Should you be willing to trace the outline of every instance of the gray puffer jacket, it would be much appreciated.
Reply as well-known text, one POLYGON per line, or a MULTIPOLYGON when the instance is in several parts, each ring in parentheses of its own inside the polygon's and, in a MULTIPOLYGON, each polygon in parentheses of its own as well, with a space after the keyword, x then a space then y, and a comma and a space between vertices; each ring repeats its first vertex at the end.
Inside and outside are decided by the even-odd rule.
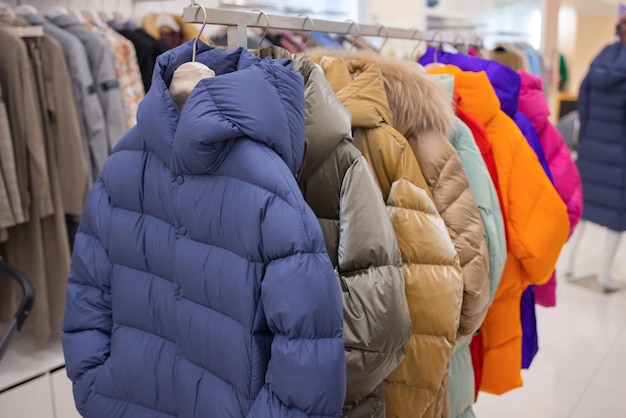
POLYGON ((344 310, 344 340, 347 364, 347 394, 343 416, 353 418, 383 418, 385 414, 384 395, 382 384, 386 377, 391 374, 404 358, 404 346, 411 336, 411 325, 405 291, 401 256, 395 234, 381 194, 367 161, 352 143, 350 114, 342 105, 327 82, 321 69, 302 55, 293 55, 278 46, 256 52, 262 57, 293 59, 293 69, 300 72, 305 80, 305 106, 306 144, 304 160, 297 179, 306 201, 317 216, 325 238, 328 254, 335 268, 342 291, 344 310))

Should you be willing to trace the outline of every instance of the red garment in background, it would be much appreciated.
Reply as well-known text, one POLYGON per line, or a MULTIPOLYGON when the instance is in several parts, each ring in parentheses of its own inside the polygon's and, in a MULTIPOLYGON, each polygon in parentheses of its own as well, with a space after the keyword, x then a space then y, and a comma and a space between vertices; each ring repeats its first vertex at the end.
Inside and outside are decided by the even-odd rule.
MULTIPOLYGON (((491 145, 489 141, 484 127, 471 115, 459 107, 456 108, 457 115, 470 129, 483 158, 495 187, 500 205, 502 208, 502 197, 499 185, 497 169, 491 145)), ((481 385, 484 359, 484 348, 482 334, 478 333, 472 340, 470 347, 475 379, 475 400, 477 400, 481 385)), ((461 97, 455 94, 455 103, 458 104, 461 97)), ((502 211, 503 218, 506 226, 505 212, 502 211)))
POLYGON ((474 372, 475 378, 475 402, 477 401, 479 392, 481 387, 483 366, 484 356, 484 347, 483 343, 482 334, 478 333, 472 340, 470 347, 474 372))
MULTIPOLYGON (((468 127, 471 131, 485 163, 495 187, 500 205, 503 208, 503 204, 501 192, 499 185, 497 169, 491 145, 489 141, 484 127, 471 115, 459 107, 457 107, 456 110, 457 115, 468 127)), ((455 103, 460 102, 460 97, 455 93, 455 103)), ((503 219, 505 215, 504 211, 502 211, 503 219)), ((504 223, 506 226, 506 219, 504 219, 504 223)))

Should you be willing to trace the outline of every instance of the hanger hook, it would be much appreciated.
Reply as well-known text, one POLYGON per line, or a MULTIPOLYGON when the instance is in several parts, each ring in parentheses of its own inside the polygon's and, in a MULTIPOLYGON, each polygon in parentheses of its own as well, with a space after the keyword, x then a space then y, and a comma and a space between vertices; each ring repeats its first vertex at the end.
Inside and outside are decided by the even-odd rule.
POLYGON ((381 37, 381 33, 384 29, 385 33, 385 37, 382 44, 379 49, 379 52, 381 52, 385 46, 388 40, 389 36, 389 32, 385 25, 379 23, 379 24, 375 25, 379 27, 377 34, 378 37, 381 37))
MULTIPOLYGON (((197 7, 198 7, 202 10, 203 14, 203 23, 200 30, 193 43, 192 58, 192 62, 196 62, 197 46, 197 44, 207 24, 207 21, 208 17, 207 12, 205 8, 198 5, 197 7)), ((197 11, 196 9, 196 13, 197 15, 197 11)))
MULTIPOLYGON (((356 27, 357 33, 357 37, 360 38, 361 36, 361 31, 359 26, 355 21, 351 19, 347 19, 345 23, 349 23, 347 34, 352 34, 352 27, 356 27)), ((352 48, 356 50, 356 43, 353 42, 352 44, 352 48)))
POLYGON ((476 45, 475 45, 479 51, 483 49, 484 45, 482 37, 475 35, 476 41, 476 45))
POLYGON ((467 43, 465 37, 460 33, 458 33, 455 35, 454 42, 457 46, 459 45, 463 47, 465 47, 467 43), (458 40, 460 39, 461 43, 457 43, 457 39, 458 40))
POLYGON ((298 14, 299 17, 304 17, 302 28, 303 31, 306 27, 307 20, 310 24, 310 26, 309 35, 305 43, 304 52, 308 51, 310 48, 311 39, 313 38, 313 32, 315 28, 315 26, 312 17, 311 19, 308 15, 300 13, 302 14, 298 14))
POLYGON ((435 31, 434 35, 433 36, 433 43, 435 43, 434 60, 434 64, 438 64, 437 55, 439 50, 442 49, 443 45, 443 37, 439 31, 435 31), (436 42, 438 37, 439 39, 439 44, 437 48, 436 42))
POLYGON ((417 56, 418 50, 421 46, 423 43, 423 39, 420 35, 420 30, 416 28, 413 28, 414 30, 411 37, 418 42, 415 46, 411 54, 411 60, 415 59, 417 62, 417 56))
POLYGON ((355 27, 357 31, 357 36, 359 37, 361 36, 361 32, 360 27, 354 20, 350 19, 346 20, 347 21, 345 22, 350 24, 349 25, 347 32, 349 34, 353 33, 352 32, 352 27, 355 27))
POLYGON ((259 22, 262 16, 264 18, 266 23, 265 28, 261 37, 258 43, 257 49, 261 49, 262 43, 265 39, 270 27, 270 21, 268 15, 262 10, 258 9, 254 9, 251 11, 260 13, 259 14, 257 20, 259 22))

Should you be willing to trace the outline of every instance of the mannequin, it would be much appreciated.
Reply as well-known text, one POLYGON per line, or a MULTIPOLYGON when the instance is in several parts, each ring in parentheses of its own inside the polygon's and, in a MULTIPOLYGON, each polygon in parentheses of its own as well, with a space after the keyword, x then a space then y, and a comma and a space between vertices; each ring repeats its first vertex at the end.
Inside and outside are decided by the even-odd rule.
MULTIPOLYGON (((583 197, 584 204, 583 219, 606 228, 606 233, 601 270, 598 275, 598 281, 606 294, 620 290, 621 286, 611 278, 611 267, 617 251, 622 231, 626 231, 626 196, 622 193, 626 185, 626 162, 623 157, 626 153, 626 140, 624 136, 626 121, 622 116, 626 108, 626 104, 618 101, 614 103, 610 101, 625 85, 624 77, 612 77, 611 74, 620 74, 626 64, 626 15, 621 15, 616 28, 618 41, 605 47, 594 58, 580 88, 578 102, 581 126, 577 162, 584 190, 583 197), (612 173, 607 177, 606 173, 612 173)), ((578 246, 581 240, 583 225, 581 224, 572 238, 572 250, 569 261, 567 274, 571 276, 578 246)))
POLYGON ((215 72, 205 65, 196 61, 192 62, 188 62, 183 64, 175 70, 169 89, 170 94, 178 106, 179 110, 183 110, 182 109, 192 91, 199 82, 203 79, 215 76, 215 72))
POLYGON ((204 64, 196 61, 197 44, 202 33, 206 25, 207 16, 205 8, 201 8, 204 14, 204 21, 197 38, 193 42, 192 58, 191 62, 182 63, 175 71, 169 89, 171 95, 180 110, 182 110, 191 92, 202 79, 216 76, 215 72, 204 64))
MULTIPOLYGON (((611 275, 611 269, 620 241, 621 233, 607 228, 606 233, 604 252, 604 258, 601 270, 598 276, 598 283, 602 286, 604 293, 612 293, 620 290, 621 288, 619 284, 615 282, 611 275)), ((566 276, 569 280, 573 280, 574 265, 577 251, 582 239, 588 222, 582 221, 575 230, 571 238, 571 250, 567 261, 566 272, 566 276)))

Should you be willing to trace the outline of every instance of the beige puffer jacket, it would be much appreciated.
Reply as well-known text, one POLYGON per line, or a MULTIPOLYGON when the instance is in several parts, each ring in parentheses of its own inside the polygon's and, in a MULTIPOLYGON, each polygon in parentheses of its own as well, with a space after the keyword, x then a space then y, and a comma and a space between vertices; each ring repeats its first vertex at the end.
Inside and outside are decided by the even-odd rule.
POLYGON ((445 87, 412 63, 386 59, 379 59, 390 107, 394 117, 394 127, 408 139, 431 191, 435 205, 445 222, 460 259, 464 283, 464 294, 458 338, 470 337, 478 330, 486 315, 489 303, 490 290, 489 255, 483 224, 479 209, 460 157, 448 139, 454 128, 455 113, 445 87))
POLYGON ((389 106, 381 72, 376 62, 325 57, 315 58, 326 72, 326 77, 342 103, 352 113, 352 125, 356 144, 372 167, 388 209, 398 240, 402 254, 407 299, 411 316, 413 334, 406 348, 406 358, 388 379, 385 386, 387 417, 411 418, 434 415, 429 411, 442 410, 448 362, 455 344, 462 300, 463 285, 458 257, 445 225, 432 200, 427 182, 407 140, 392 126, 394 122, 389 106))
POLYGON ((290 58, 294 69, 303 75, 305 82, 305 109, 306 145, 303 164, 296 176, 305 199, 318 218, 324 235, 328 253, 337 273, 342 291, 344 310, 344 338, 347 366, 347 393, 343 416, 358 418, 366 417, 381 418, 385 416, 384 393, 381 387, 384 381, 398 366, 404 357, 404 348, 411 335, 411 323, 406 299, 401 256, 396 237, 381 194, 368 163, 352 142, 350 115, 333 92, 320 69, 302 55, 293 55, 279 47, 272 47, 255 52, 262 58, 290 58))

